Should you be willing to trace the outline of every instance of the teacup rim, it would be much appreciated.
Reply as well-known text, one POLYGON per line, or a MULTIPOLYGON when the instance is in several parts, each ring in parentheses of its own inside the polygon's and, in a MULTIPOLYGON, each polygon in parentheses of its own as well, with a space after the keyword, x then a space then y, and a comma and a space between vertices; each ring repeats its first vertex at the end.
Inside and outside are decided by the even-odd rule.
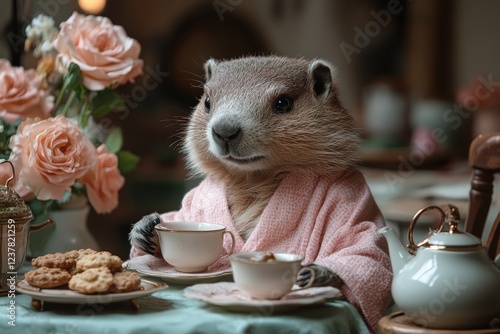
POLYGON ((239 253, 235 253, 230 255, 229 258, 231 261, 235 261, 241 263, 257 265, 271 265, 287 263, 287 264, 294 263, 301 263, 304 259, 305 258, 301 255, 293 253, 273 252, 274 255, 292 255, 298 258, 294 260, 284 261, 277 261, 265 262, 253 261, 249 259, 245 258, 241 258, 242 255, 255 255, 264 253, 266 252, 241 252, 239 253))
POLYGON ((199 233, 222 232, 226 230, 226 228, 224 225, 220 224, 206 222, 194 221, 169 221, 165 222, 161 222, 156 225, 155 224, 155 229, 159 231, 165 232, 186 233, 199 233), (164 224, 168 224, 171 223, 182 223, 180 224, 188 223, 201 224, 210 225, 216 227, 216 228, 209 230, 185 230, 168 228, 164 226, 161 225, 164 224))

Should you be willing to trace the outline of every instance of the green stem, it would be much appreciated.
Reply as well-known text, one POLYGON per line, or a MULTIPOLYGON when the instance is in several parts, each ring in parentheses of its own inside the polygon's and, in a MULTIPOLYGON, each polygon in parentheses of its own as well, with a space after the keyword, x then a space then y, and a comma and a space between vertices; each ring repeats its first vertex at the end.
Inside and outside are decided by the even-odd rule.
POLYGON ((66 89, 61 88, 58 94, 54 107, 54 110, 57 114, 57 111, 58 109, 63 96, 64 96, 65 90, 66 89))
POLYGON ((85 128, 87 127, 89 116, 90 118, 90 113, 91 111, 89 107, 89 103, 86 99, 82 106, 81 110, 80 111, 80 116, 79 121, 80 127, 85 128))
POLYGON ((76 95, 75 90, 71 91, 70 95, 64 106, 62 111, 61 114, 65 116, 67 115, 69 108, 74 99, 76 95))
POLYGON ((42 201, 42 213, 46 213, 52 209, 55 203, 55 201, 53 200, 49 200, 45 201, 42 201))

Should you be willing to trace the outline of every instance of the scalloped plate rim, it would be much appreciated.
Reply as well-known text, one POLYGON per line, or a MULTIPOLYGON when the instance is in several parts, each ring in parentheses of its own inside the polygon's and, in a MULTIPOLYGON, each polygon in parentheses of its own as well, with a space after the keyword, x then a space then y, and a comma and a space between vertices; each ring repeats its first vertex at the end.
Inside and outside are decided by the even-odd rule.
POLYGON ((130 259, 126 263, 127 269, 133 270, 138 272, 138 273, 154 277, 160 278, 164 280, 173 281, 177 281, 181 282, 188 281, 192 282, 195 281, 221 277, 228 276, 232 274, 232 270, 233 269, 229 268, 215 272, 205 273, 184 273, 178 272, 172 273, 153 270, 149 270, 139 269, 130 264, 130 259))
MULTIPOLYGON (((344 297, 340 297, 332 291, 332 294, 323 293, 325 294, 309 297, 279 300, 237 300, 239 299, 231 300, 218 300, 217 296, 213 297, 198 292, 192 286, 184 289, 183 296, 190 299, 200 300, 212 305, 219 306, 231 311, 242 311, 242 312, 255 310, 257 309, 273 307, 273 311, 277 312, 295 309, 301 307, 321 304, 329 300, 337 299, 341 299, 344 297)), ((233 285, 226 284, 228 288, 233 285)), ((215 285, 219 283, 211 283, 215 285)))
POLYGON ((35 299, 48 302, 59 303, 77 304, 82 303, 110 303, 130 300, 147 296, 155 292, 163 290, 169 287, 167 284, 150 281, 151 280, 141 279, 141 285, 144 289, 129 292, 119 293, 98 294, 88 295, 83 294, 67 289, 42 289, 31 286, 24 278, 16 282, 16 291, 26 294, 35 299))

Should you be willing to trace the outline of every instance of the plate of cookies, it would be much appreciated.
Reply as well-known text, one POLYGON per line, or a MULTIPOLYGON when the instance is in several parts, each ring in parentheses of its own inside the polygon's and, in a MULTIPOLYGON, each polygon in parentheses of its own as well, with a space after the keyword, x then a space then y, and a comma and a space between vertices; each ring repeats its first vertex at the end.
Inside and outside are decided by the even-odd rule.
POLYGON ((32 259, 32 264, 35 268, 25 273, 24 278, 16 282, 16 291, 32 296, 32 305, 36 308, 41 309, 41 301, 75 304, 84 303, 109 303, 129 300, 136 306, 135 299, 148 295, 154 292, 168 288, 168 285, 142 279, 136 272, 123 270, 122 261, 119 257, 106 251, 97 251, 89 249, 82 249, 61 253, 51 253, 32 259))

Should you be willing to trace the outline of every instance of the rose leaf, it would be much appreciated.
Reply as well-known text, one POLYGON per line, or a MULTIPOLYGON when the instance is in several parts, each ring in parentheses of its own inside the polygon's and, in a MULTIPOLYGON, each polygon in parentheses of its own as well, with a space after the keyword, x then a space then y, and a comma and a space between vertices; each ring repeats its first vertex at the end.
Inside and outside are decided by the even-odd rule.
POLYGON ((97 92, 97 93, 91 102, 92 104, 92 111, 93 109, 92 115, 96 117, 102 117, 109 113, 110 111, 115 110, 124 110, 125 106, 123 99, 119 94, 112 90, 108 88, 97 92))
POLYGON ((114 153, 115 153, 119 152, 122 146, 123 142, 123 138, 121 129, 119 127, 115 127, 110 133, 107 138, 105 143, 107 148, 109 152, 114 153))
POLYGON ((117 153, 118 161, 119 159, 118 166, 119 169, 122 175, 133 171, 136 167, 139 162, 140 158, 136 155, 128 151, 121 151, 117 153))

